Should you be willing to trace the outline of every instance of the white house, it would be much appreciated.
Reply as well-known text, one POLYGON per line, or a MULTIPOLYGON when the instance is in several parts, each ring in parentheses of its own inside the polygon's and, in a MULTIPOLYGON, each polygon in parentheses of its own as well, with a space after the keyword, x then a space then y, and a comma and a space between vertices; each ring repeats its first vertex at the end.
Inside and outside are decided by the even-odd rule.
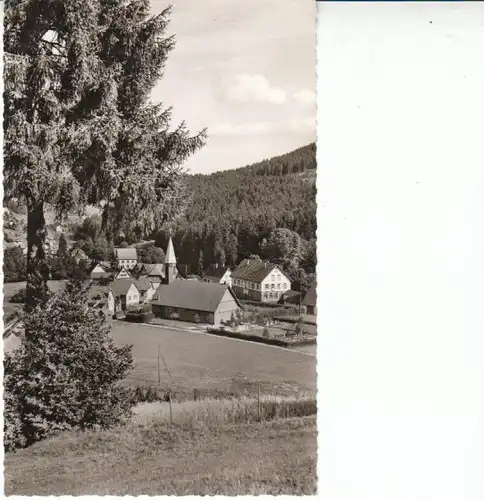
POLYGON ((217 283, 232 286, 232 280, 231 276, 232 274, 231 269, 227 266, 221 266, 217 263, 215 264, 211 264, 208 268, 204 273, 203 280, 207 282, 217 283))
POLYGON ((123 266, 115 277, 115 279, 131 279, 132 277, 130 273, 129 273, 123 266))
POLYGON ((256 259, 244 259, 232 273, 232 287, 235 293, 239 298, 261 302, 277 302, 285 292, 291 289, 291 279, 276 265, 256 259))
POLYGON ((140 294, 139 290, 134 281, 126 279, 115 279, 110 286, 113 291, 116 302, 116 310, 126 310, 132 307, 136 306, 140 304, 140 294))
POLYGON ((134 268, 137 264, 138 260, 137 252, 136 248, 130 247, 126 248, 115 248, 115 253, 117 262, 119 268, 125 267, 124 268, 129 270, 134 268))

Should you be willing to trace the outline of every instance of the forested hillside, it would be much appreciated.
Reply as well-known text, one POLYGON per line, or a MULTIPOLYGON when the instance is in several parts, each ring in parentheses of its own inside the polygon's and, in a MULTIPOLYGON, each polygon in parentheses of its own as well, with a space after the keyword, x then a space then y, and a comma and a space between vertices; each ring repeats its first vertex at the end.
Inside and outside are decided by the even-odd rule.
MULTIPOLYGON (((178 223, 172 232, 179 262, 189 264, 193 273, 213 262, 226 263, 232 266, 253 254, 273 259, 277 256, 271 254, 276 239, 294 239, 292 232, 298 234, 301 241, 289 246, 299 248, 299 255, 280 256, 280 260, 292 260, 295 267, 303 266, 307 272, 313 272, 315 263, 316 209, 316 191, 315 182, 316 170, 315 143, 281 156, 275 157, 247 167, 205 175, 188 176, 187 181, 191 197, 185 216, 178 223), (282 228, 289 231, 276 231, 282 228)), ((168 234, 164 231, 153 235, 158 245, 164 248, 167 242, 168 234)))
MULTIPOLYGON (((192 175, 185 177, 190 197, 185 214, 172 229, 172 233, 179 264, 188 265, 188 272, 200 274, 212 263, 227 264, 234 268, 242 259, 255 255, 282 265, 288 274, 305 288, 309 286, 310 276, 306 278, 306 273, 313 273, 316 265, 316 190, 315 186, 316 170, 315 144, 310 144, 289 153, 238 169, 218 172, 208 175, 192 175)), ((114 242, 108 242, 101 230, 101 221, 97 214, 80 221, 63 224, 66 237, 75 240, 75 245, 83 249, 90 258, 97 260, 111 260, 113 251, 113 244, 120 245, 135 244, 144 238, 154 240, 156 246, 165 249, 168 241, 168 230, 159 230, 150 235, 143 235, 139 232, 126 233, 124 238, 119 238, 114 242)), ((162 262, 154 247, 140 253, 140 259, 150 262, 162 262)), ((58 268, 53 257, 51 264, 53 275, 65 276, 58 268)), ((13 268, 6 276, 7 281, 15 281, 18 273, 13 268)), ((6 258, 16 269, 15 259, 7 252, 6 258)), ((13 248, 12 255, 19 249, 13 248)))

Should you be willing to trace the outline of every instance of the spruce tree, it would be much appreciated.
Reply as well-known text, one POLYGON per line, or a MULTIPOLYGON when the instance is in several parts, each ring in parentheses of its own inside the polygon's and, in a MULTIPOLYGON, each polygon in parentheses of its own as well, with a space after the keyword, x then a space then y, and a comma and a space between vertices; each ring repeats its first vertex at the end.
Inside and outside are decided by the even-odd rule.
POLYGON ((59 242, 57 254, 58 257, 62 259, 66 258, 68 254, 68 251, 67 242, 64 234, 62 233, 60 237, 59 242))
POLYGON ((202 279, 204 275, 204 256, 202 248, 199 253, 198 263, 197 270, 198 274, 202 279))
POLYGON ((75 208, 80 210, 86 205, 101 205, 103 210, 103 229, 113 236, 120 225, 134 220, 145 229, 153 229, 176 216, 184 205, 182 163, 204 144, 205 130, 192 136, 184 124, 171 128, 171 110, 149 102, 151 90, 161 77, 168 54, 174 46, 174 38, 164 36, 168 21, 169 9, 156 16, 149 16, 149 0, 7 0, 4 13, 4 182, 6 199, 23 198, 27 206, 28 232, 27 308, 31 309, 48 298, 47 281, 49 272, 44 249, 46 234, 44 212, 47 204, 53 206, 60 219, 75 208))

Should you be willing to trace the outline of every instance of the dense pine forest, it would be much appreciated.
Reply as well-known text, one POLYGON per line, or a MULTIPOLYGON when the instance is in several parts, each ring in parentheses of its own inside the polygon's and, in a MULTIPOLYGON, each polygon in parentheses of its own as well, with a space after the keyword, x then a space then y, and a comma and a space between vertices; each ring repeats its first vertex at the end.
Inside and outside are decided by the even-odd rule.
MULTIPOLYGON (((315 185, 316 169, 316 145, 312 143, 289 153, 238 169, 218 172, 208 175, 195 175, 186 177, 191 196, 185 215, 173 229, 173 236, 179 262, 190 265, 190 272, 198 273, 212 261, 233 266, 245 258, 254 255, 281 262, 293 276, 301 266, 308 273, 314 272, 315 262, 316 214, 316 189, 315 185)), ((165 230, 152 235, 158 246, 165 248, 168 236, 165 230)))
MULTIPOLYGON (((296 288, 307 289, 316 265, 316 147, 313 143, 286 154, 235 170, 220 171, 209 175, 188 175, 185 180, 188 190, 188 205, 184 215, 171 229, 179 264, 189 273, 203 275, 203 271, 212 263, 234 267, 244 258, 255 256, 280 264, 296 283, 296 288)), ((161 262, 168 240, 169 233, 167 229, 159 230, 149 235, 144 235, 139 232, 128 232, 114 242, 108 242, 101 229, 101 218, 95 214, 81 222, 69 224, 66 230, 74 245, 82 248, 92 260, 111 260, 114 244, 124 246, 136 243, 145 239, 153 241, 157 246, 139 250, 141 260, 148 262, 161 262)), ((25 257, 18 248, 11 248, 5 254, 5 281, 16 281, 25 277, 25 266, 18 263, 19 259, 24 263, 25 257)), ((50 264, 52 277, 58 279, 69 276, 68 269, 73 268, 73 264, 58 256, 66 250, 59 247, 58 255, 52 256, 50 264)))

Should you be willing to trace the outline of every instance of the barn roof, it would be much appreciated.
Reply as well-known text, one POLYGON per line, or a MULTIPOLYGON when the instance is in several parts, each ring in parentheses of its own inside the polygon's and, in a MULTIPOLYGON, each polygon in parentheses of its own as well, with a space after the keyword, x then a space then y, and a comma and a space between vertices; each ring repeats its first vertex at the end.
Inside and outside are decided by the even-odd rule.
POLYGON ((130 247, 126 248, 115 248, 115 250, 116 256, 118 260, 137 260, 137 252, 136 248, 130 247))
POLYGON ((211 264, 204 273, 206 278, 207 277, 221 279, 230 268, 227 266, 220 266, 216 264, 211 264))
POLYGON ((238 305, 240 305, 236 297, 228 286, 219 284, 188 280, 176 280, 168 285, 160 285, 153 298, 152 304, 156 305, 208 312, 214 313, 219 306, 225 294, 228 290, 238 305))

